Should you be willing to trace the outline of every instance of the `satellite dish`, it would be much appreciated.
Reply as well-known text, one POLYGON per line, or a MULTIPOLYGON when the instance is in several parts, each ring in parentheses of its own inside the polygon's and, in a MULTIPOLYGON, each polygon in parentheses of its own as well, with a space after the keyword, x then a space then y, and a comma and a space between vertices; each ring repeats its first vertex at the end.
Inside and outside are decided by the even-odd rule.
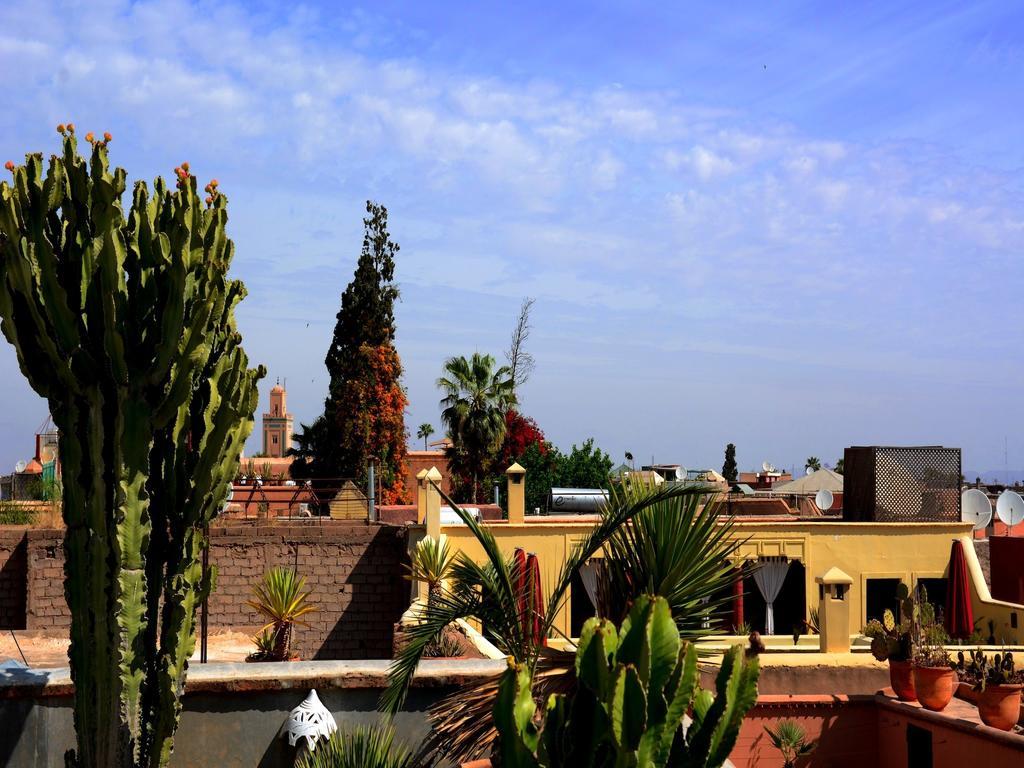
POLYGON ((812 467, 809 466, 805 468, 805 475, 809 476, 813 474, 816 470, 812 467))
POLYGON ((680 465, 677 471, 677 479, 686 480, 688 476, 688 471, 686 467, 680 465))
POLYGON ((828 511, 832 506, 834 502, 834 497, 832 492, 826 489, 820 489, 815 496, 815 504, 823 511, 828 511))
POLYGON ((766 473, 770 473, 775 471, 775 467, 768 461, 764 461, 762 464, 762 470, 766 473))
POLYGON ((1010 528, 1024 521, 1024 499, 1016 492, 1007 489, 1002 492, 997 500, 996 509, 996 513, 1000 520, 1010 528))
POLYGON ((992 520, 992 509, 987 495, 977 488, 965 490, 961 495, 961 521, 973 523, 973 531, 984 530, 992 520))
POLYGON ((15 468, 15 472, 20 474, 26 469, 27 463, 23 460, 21 460, 16 463, 15 468))

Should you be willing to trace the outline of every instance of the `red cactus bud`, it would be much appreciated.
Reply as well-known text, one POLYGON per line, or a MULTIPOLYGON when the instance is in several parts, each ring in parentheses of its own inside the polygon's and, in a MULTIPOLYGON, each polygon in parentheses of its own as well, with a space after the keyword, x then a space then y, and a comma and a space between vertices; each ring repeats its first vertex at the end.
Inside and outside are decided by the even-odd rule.
POLYGON ((66 127, 67 127, 68 132, 73 133, 74 133, 75 129, 73 124, 72 123, 68 123, 66 127))
POLYGON ((86 141, 90 144, 94 142, 94 135, 92 132, 88 132, 85 137, 86 141))
POLYGON ((57 132, 61 134, 65 134, 65 128, 64 124, 58 124, 57 127, 57 132))
POLYGON ((189 169, 189 163, 186 161, 181 164, 181 168, 188 173, 189 169))
POLYGON ((108 142, 112 140, 112 136, 109 132, 105 132, 104 135, 104 142, 108 142))
POLYGON ((15 164, 11 161, 7 161, 4 166, 6 170, 13 172, 15 168, 15 164))
POLYGON ((210 184, 213 188, 217 188, 219 184, 217 180, 213 179, 214 180, 211 180, 210 184))
POLYGON ((212 205, 213 201, 213 197, 208 195, 205 199, 206 204, 208 205, 212 205))

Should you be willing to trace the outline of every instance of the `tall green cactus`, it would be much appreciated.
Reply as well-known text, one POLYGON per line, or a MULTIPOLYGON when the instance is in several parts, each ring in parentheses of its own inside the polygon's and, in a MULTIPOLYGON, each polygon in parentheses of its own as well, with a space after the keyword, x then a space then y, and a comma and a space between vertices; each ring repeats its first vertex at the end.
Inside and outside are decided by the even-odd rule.
POLYGON ((0 326, 32 388, 48 401, 57 428, 63 476, 65 594, 71 613, 70 667, 75 687, 75 722, 79 750, 68 754, 68 766, 163 766, 169 761, 189 656, 194 650, 195 610, 212 586, 200 563, 205 527, 223 505, 244 442, 252 429, 261 369, 249 369, 232 313, 246 289, 226 276, 235 248, 226 235, 227 202, 211 181, 205 206, 186 163, 179 170, 173 191, 158 177, 151 193, 144 182, 135 183, 127 218, 122 208, 127 172, 108 166, 109 133, 92 144, 89 162, 79 155, 73 126, 59 126, 63 153, 51 157, 45 171, 41 154, 27 155, 25 165, 6 164, 14 183, 0 182, 0 326))
POLYGON ((551 695, 539 724, 527 666, 511 666, 502 677, 493 713, 500 736, 501 765, 505 768, 709 768, 723 764, 735 744, 743 717, 757 699, 758 661, 746 661, 739 645, 725 654, 716 682, 716 696, 699 688, 696 648, 682 643, 666 599, 640 596, 619 630, 608 620, 591 619, 583 627, 576 656, 577 690, 572 694, 551 695))

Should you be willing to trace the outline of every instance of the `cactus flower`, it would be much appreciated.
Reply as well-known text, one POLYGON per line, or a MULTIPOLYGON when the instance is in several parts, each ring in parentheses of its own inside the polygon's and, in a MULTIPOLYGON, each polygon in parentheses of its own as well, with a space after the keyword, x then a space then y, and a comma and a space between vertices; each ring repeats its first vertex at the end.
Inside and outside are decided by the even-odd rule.
POLYGON ((104 140, 105 142, 109 142, 112 140, 112 136, 109 132, 105 132, 103 136, 104 136, 104 140))
POLYGON ((61 134, 65 134, 65 125, 62 123, 57 125, 57 132, 61 134))
POLYGON ((13 172, 15 168, 15 164, 11 161, 7 161, 4 166, 6 170, 13 172))
POLYGON ((88 132, 85 137, 86 141, 91 144, 94 142, 94 135, 92 132, 88 132))

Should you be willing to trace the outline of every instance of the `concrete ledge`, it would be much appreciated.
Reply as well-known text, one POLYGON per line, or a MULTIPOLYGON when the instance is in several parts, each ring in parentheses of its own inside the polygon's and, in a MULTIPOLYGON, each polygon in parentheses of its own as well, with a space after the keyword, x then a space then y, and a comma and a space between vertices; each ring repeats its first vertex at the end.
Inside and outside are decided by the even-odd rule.
MULTIPOLYGON (((187 679, 186 694, 229 692, 272 691, 318 688, 353 689, 384 689, 391 660, 370 660, 366 661, 313 661, 273 663, 216 663, 191 665, 187 679)), ((475 659, 428 659, 421 662, 413 681, 414 688, 436 688, 456 686, 501 673, 506 667, 505 660, 475 659)), ((69 668, 0 671, 0 699, 50 697, 70 697, 73 690, 69 668)))

